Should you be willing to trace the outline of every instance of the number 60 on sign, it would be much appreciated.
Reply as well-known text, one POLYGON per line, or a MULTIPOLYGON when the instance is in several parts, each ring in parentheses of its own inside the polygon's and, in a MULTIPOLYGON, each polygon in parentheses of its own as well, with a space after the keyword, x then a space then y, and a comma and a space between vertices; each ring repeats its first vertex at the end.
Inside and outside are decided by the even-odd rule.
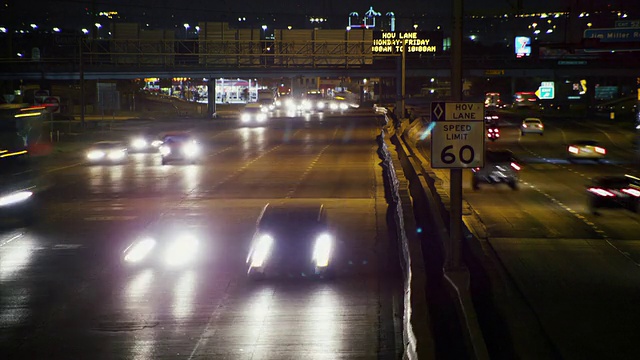
POLYGON ((485 137, 484 121, 437 121, 431 135, 431 168, 465 168, 484 167, 485 137))

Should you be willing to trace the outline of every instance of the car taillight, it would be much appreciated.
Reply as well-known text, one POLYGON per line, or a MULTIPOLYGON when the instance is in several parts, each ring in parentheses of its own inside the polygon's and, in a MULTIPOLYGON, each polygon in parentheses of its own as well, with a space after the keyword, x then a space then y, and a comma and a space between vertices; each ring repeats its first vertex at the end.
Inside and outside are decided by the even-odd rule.
POLYGON ((595 150, 597 153, 604 154, 602 155, 606 154, 606 149, 599 147, 595 147, 595 150))
POLYGON ((513 162, 509 165, 511 165, 511 167, 518 171, 522 169, 521 168, 517 163, 513 162))
POLYGON ((477 168, 472 168, 472 171, 475 172, 480 171, 481 168, 479 167, 475 167, 477 168))
POLYGON ((615 194, 611 192, 601 188, 590 188, 587 190, 599 196, 606 197, 615 197, 615 194))
POLYGON ((625 188, 627 189, 622 189, 621 191, 627 194, 631 195, 635 197, 640 197, 640 191, 637 190, 632 188, 625 188))
POLYGON ((569 146, 568 151, 572 153, 577 154, 579 153, 579 149, 578 148, 573 146, 569 146))

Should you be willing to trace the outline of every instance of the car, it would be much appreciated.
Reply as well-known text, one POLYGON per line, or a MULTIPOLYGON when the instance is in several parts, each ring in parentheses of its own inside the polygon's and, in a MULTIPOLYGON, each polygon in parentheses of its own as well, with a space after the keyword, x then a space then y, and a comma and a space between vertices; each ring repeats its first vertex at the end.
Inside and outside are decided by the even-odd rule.
POLYGON ((160 145, 162 144, 162 140, 155 134, 147 133, 142 133, 131 138, 129 144, 128 149, 130 153, 138 153, 157 152, 160 145))
POLYGON ((600 160, 604 159, 607 153, 606 148, 600 146, 598 142, 594 140, 580 140, 568 145, 567 150, 569 160, 578 159, 587 159, 600 160))
POLYGON ((128 153, 128 149, 124 142, 120 141, 100 141, 93 144, 86 152, 86 157, 90 164, 121 164, 127 162, 128 153))
POLYGON ((242 111, 240 115, 240 120, 243 125, 263 125, 267 122, 268 118, 268 114, 264 107, 259 104, 247 104, 242 111))
POLYGON ((246 261, 248 268, 247 272, 250 277, 264 279, 268 274, 286 276, 293 276, 330 278, 333 274, 333 266, 332 259, 335 247, 335 240, 334 235, 328 225, 326 210, 322 204, 308 204, 304 205, 283 203, 285 204, 269 204, 265 205, 259 217, 246 261))
POLYGON ((155 233, 141 235, 132 242, 122 251, 121 258, 122 263, 128 268, 153 267, 174 268, 182 268, 195 265, 205 260, 204 255, 207 251, 203 251, 204 244, 198 235, 187 230, 183 231, 167 231, 167 229, 163 229, 155 233))
POLYGON ((187 132, 174 132, 165 134, 162 140, 162 145, 160 145, 159 150, 162 160, 162 165, 166 165, 170 162, 178 161, 179 162, 187 162, 193 164, 197 163, 201 156, 202 151, 201 146, 194 136, 187 132))
POLYGON ((487 138, 492 141, 494 141, 500 138, 500 129, 498 126, 494 125, 490 126, 487 126, 487 138))
POLYGON ((593 178, 591 182, 587 187, 588 199, 588 207, 591 213, 598 214, 598 208, 622 208, 630 210, 640 214, 640 178, 630 175, 609 175, 593 178))
POLYGON ((504 183, 514 190, 518 190, 519 171, 521 170, 521 166, 511 151, 505 150, 487 150, 485 158, 485 166, 482 168, 472 168, 472 186, 473 190, 479 190, 479 183, 497 184, 504 183))
POLYGON ((535 134, 544 135, 544 126, 542 122, 539 118, 525 118, 521 125, 520 131, 522 136, 524 136, 527 134, 535 134))
POLYGON ((40 194, 46 187, 46 183, 37 167, 31 165, 28 153, 19 154, 14 157, 0 158, 0 228, 17 226, 29 226, 36 222, 41 213, 41 209, 38 199, 40 194))

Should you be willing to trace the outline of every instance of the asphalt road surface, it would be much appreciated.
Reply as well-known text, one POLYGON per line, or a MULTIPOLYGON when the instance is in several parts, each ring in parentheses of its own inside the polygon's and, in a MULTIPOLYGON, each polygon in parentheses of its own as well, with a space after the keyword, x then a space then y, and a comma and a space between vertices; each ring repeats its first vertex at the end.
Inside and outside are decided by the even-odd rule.
MULTIPOLYGON (((45 169, 53 187, 42 196, 43 218, 30 228, 4 228, 0 233, 0 337, 1 359, 349 359, 397 359, 402 290, 397 261, 390 250, 385 216, 386 206, 375 139, 380 125, 371 111, 358 111, 340 116, 275 118, 264 127, 242 127, 233 118, 188 123, 205 146, 205 158, 197 165, 170 164, 162 167, 159 154, 132 154, 125 165, 87 165, 79 152, 62 153, 45 169), (258 215, 266 203, 286 201, 296 203, 324 203, 338 240, 335 262, 338 276, 332 280, 312 279, 296 273, 259 282, 247 279, 245 260, 258 215), (167 239, 186 232, 199 239, 197 261, 179 268, 160 264, 132 267, 122 262, 122 251, 137 238, 150 233, 167 239)), ((127 138, 134 128, 110 136, 127 138)))
MULTIPOLYGON (((481 184, 478 191, 472 191, 470 171, 463 172, 463 197, 478 215, 487 236, 487 240, 539 320, 540 324, 555 346, 560 357, 567 359, 626 359, 637 358, 640 334, 637 330, 640 318, 637 306, 640 296, 640 215, 626 210, 602 210, 599 216, 590 213, 587 208, 586 185, 592 177, 609 174, 639 174, 638 155, 633 148, 633 133, 602 121, 587 121, 542 119, 545 124, 545 136, 530 134, 521 137, 518 127, 522 119, 512 119, 502 126, 502 138, 488 145, 489 149, 511 149, 521 162, 520 190, 514 192, 506 185, 493 185, 481 184), (567 161, 566 144, 582 139, 598 140, 608 151, 607 158, 601 163, 589 160, 567 161)), ((423 143, 425 153, 430 156, 427 144, 423 143)), ((514 323, 520 319, 507 319, 514 323)))

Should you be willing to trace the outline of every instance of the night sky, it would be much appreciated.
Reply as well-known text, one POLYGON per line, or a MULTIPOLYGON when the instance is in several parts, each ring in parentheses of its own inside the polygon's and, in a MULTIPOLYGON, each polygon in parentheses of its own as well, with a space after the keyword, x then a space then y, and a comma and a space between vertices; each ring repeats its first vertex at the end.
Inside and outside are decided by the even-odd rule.
MULTIPOLYGON (((138 22, 142 19, 152 19, 156 24, 207 21, 218 21, 224 18, 233 23, 240 16, 261 21, 275 17, 277 22, 288 21, 292 19, 303 19, 305 15, 326 17, 333 21, 331 25, 343 26, 349 13, 355 11, 362 15, 372 6, 379 13, 395 12, 396 18, 414 18, 421 15, 448 18, 451 7, 451 1, 433 0, 414 1, 388 0, 248 0, 241 1, 235 0, 101 0, 90 1, 70 0, 21 0, 0 0, 5 4, 0 15, 0 26, 6 26, 18 20, 25 22, 59 22, 61 27, 74 26, 83 19, 88 19, 85 8, 101 11, 115 10, 125 17, 124 21, 138 22)), ((640 5, 639 0, 534 0, 522 0, 523 12, 566 10, 572 6, 578 11, 590 11, 609 8, 628 10, 635 13, 640 5)), ((514 13, 518 0, 464 0, 465 13, 514 13)))

